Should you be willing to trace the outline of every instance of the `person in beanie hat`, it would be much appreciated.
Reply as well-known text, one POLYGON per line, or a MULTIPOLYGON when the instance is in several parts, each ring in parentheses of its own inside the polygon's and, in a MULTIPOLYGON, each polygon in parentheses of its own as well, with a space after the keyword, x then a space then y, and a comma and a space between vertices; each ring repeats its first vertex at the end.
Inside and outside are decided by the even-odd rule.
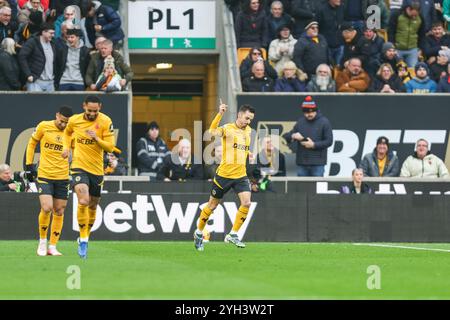
POLYGON ((427 64, 423 62, 416 63, 415 69, 416 77, 406 83, 405 86, 408 93, 432 93, 436 92, 437 88, 437 83, 429 78, 429 69, 427 64))
POLYGON ((311 96, 307 96, 301 104, 301 108, 303 115, 297 121, 293 129, 287 133, 283 135, 292 150, 296 150, 296 163, 298 167, 297 176, 324 176, 324 169, 327 162, 327 149, 333 144, 333 136, 331 124, 328 119, 319 112, 318 106, 311 96))
POLYGON ((291 33, 291 27, 288 25, 281 25, 278 30, 278 39, 274 39, 270 44, 269 48, 268 57, 270 61, 273 65, 277 73, 280 73, 283 69, 284 64, 293 60, 294 47, 297 41, 298 40, 294 39, 291 33))
POLYGON ((385 42, 382 47, 381 55, 380 60, 381 64, 385 63, 389 63, 396 74, 398 71, 397 65, 399 61, 400 61, 397 54, 397 51, 393 43, 389 42, 385 42))
POLYGON ((372 152, 365 155, 359 166, 363 170, 364 176, 375 177, 397 177, 400 172, 400 165, 398 157, 390 150, 389 139, 384 136, 380 136, 376 142, 376 146, 372 152))
POLYGON ((163 139, 159 137, 160 129, 156 121, 151 121, 146 129, 146 134, 144 137, 140 138, 136 145, 138 174, 141 176, 149 176, 151 181, 156 180, 157 174, 163 165, 163 161, 166 156, 170 155, 170 151, 163 139))

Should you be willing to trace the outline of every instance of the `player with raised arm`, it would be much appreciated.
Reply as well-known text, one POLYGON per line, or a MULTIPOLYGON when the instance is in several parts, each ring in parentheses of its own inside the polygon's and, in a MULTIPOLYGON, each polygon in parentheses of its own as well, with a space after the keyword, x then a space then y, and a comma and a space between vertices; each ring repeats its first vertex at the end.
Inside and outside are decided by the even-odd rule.
POLYGON ((71 107, 66 106, 62 106, 56 114, 56 120, 44 121, 39 123, 29 140, 26 153, 26 169, 28 172, 28 180, 37 182, 41 210, 38 218, 40 238, 37 253, 40 256, 52 255, 53 256, 59 256, 63 255, 56 249, 56 246, 61 234, 63 225, 64 213, 69 195, 69 165, 68 160, 61 157, 63 150, 63 140, 64 130, 69 120, 73 113, 71 107), (36 172, 33 163, 35 151, 38 144, 40 144, 40 155, 37 175, 37 179, 35 179, 36 172), (50 242, 47 249, 47 233, 51 217, 52 217, 50 242))
POLYGON ((68 158, 72 140, 74 141, 71 170, 73 187, 78 199, 77 216, 80 232, 80 236, 78 240, 78 255, 85 260, 87 256, 89 235, 96 218, 96 209, 100 199, 104 173, 103 164, 104 151, 111 152, 115 149, 114 132, 112 121, 108 116, 100 112, 102 104, 98 97, 90 95, 86 97, 83 103, 84 112, 71 117, 64 132, 64 149, 62 154, 63 158, 68 158))
POLYGON ((251 129, 249 125, 253 119, 255 114, 254 108, 249 105, 242 105, 239 109, 236 121, 219 127, 219 124, 228 107, 220 101, 219 111, 212 123, 209 130, 212 135, 222 137, 222 145, 223 151, 221 161, 214 178, 210 198, 208 203, 201 212, 198 225, 194 235, 194 244, 196 249, 200 251, 204 251, 203 238, 203 230, 210 216, 218 205, 225 194, 232 188, 238 196, 240 201, 240 205, 231 232, 225 236, 225 242, 234 244, 240 248, 244 248, 245 244, 238 238, 238 231, 243 224, 248 214, 251 203, 251 191, 250 182, 247 176, 246 167, 246 163, 250 148, 251 136, 251 129))

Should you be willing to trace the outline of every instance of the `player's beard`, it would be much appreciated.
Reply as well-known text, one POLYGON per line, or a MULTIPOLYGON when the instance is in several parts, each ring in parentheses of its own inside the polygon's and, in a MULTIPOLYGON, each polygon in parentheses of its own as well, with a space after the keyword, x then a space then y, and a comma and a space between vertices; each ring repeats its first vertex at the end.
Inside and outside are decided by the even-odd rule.
POLYGON ((94 115, 96 116, 91 116, 87 114, 85 114, 85 119, 89 121, 95 121, 98 116, 98 114, 94 115))

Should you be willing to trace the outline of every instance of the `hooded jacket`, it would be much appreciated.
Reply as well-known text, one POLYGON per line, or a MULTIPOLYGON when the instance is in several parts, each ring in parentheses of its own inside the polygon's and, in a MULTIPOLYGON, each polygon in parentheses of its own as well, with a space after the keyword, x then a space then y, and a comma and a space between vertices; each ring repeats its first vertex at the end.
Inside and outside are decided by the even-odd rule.
POLYGON ((403 177, 410 177, 415 178, 419 177, 434 178, 445 178, 449 177, 448 169, 446 167, 443 161, 435 155, 429 152, 422 160, 417 157, 417 152, 409 156, 405 161, 402 166, 400 176, 403 177))

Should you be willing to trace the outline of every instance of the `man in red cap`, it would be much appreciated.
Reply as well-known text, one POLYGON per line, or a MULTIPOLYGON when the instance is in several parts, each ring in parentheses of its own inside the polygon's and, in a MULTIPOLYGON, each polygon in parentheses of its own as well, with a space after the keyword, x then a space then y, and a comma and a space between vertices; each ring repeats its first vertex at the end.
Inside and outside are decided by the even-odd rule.
POLYGON ((311 96, 307 96, 301 105, 304 116, 299 118, 293 129, 289 132, 283 135, 287 142, 293 144, 292 147, 296 147, 296 162, 298 166, 297 176, 324 176, 324 168, 327 163, 327 148, 331 146, 333 142, 333 137, 332 128, 329 120, 320 113, 316 104, 311 96))

